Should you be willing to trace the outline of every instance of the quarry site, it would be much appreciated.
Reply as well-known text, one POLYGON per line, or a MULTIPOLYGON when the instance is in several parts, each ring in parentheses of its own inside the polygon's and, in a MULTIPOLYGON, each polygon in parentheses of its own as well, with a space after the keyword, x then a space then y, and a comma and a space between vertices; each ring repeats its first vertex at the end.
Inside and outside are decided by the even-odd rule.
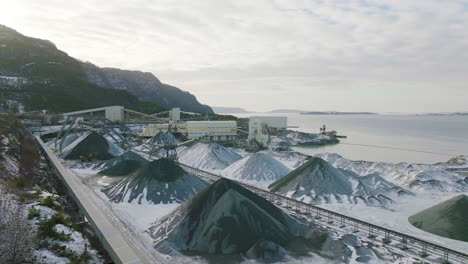
MULTIPOLYGON (((16 182, 23 173, 19 169, 25 150, 14 146, 27 139, 34 147, 37 163, 33 170, 44 175, 27 190, 32 194, 23 200, 25 212, 33 213, 29 220, 41 227, 59 215, 73 219, 77 227, 68 220, 58 220, 52 226, 57 237, 66 236, 62 241, 45 236, 41 243, 48 243, 34 253, 38 263, 69 263, 72 259, 54 249, 73 249, 75 255, 85 256, 88 263, 285 263, 468 263, 468 157, 461 156, 436 164, 387 163, 349 160, 331 152, 310 156, 294 150, 297 145, 312 147, 340 143, 336 132, 323 130, 318 134, 300 132, 289 129, 286 116, 252 116, 245 120, 213 120, 200 114, 182 111, 178 108, 152 115, 140 113, 120 106, 112 106, 60 114, 59 118, 52 118, 46 114, 25 115, 18 118, 6 115, 1 116, 1 168, 16 182), (59 208, 67 204, 71 209, 59 208), (40 187, 42 191, 31 191, 40 187)), ((7 188, 6 179, 0 182, 0 188, 7 188)))

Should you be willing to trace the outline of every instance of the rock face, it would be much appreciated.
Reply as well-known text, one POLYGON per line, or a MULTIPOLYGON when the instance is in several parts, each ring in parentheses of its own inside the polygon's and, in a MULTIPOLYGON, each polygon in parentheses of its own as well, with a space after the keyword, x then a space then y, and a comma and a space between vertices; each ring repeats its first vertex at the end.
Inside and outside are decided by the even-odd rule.
POLYGON ((199 103, 195 96, 176 87, 168 85, 163 83, 151 73, 145 72, 124 70, 113 68, 99 68, 89 63, 82 65, 87 75, 87 80, 99 86, 128 91, 137 97, 139 100, 151 102, 166 108, 180 107, 182 110, 186 111, 205 112, 212 113, 213 111, 210 107, 199 103))
POLYGON ((259 152, 244 158, 234 163, 222 171, 221 174, 226 177, 236 179, 236 180, 258 182, 271 182, 275 181, 288 174, 290 171, 287 167, 277 160, 268 154, 259 152))
POLYGON ((209 144, 198 143, 182 151, 179 155, 179 160, 180 162, 189 166, 209 171, 218 171, 224 169, 238 160, 239 160, 243 157, 231 149, 223 146, 217 143, 213 142, 209 144))
POLYGON ((273 245, 283 246, 303 232, 305 226, 286 214, 263 198, 227 179, 220 179, 177 210, 154 224, 150 229, 150 235, 155 241, 156 247, 167 238, 167 242, 175 249, 181 251, 185 250, 215 254, 233 254, 246 252, 253 247, 258 248, 277 250, 269 253, 273 256, 282 256, 282 249, 273 245), (265 240, 270 242, 265 247, 261 246, 265 240))
POLYGON ((468 196, 464 195, 460 195, 442 203, 420 212, 410 217, 408 221, 416 227, 428 232, 441 236, 462 241, 468 242, 468 196))
POLYGON ((145 164, 149 162, 144 158, 132 151, 128 151, 123 154, 119 156, 109 160, 96 165, 93 169, 99 170, 99 174, 110 176, 122 176, 127 175, 141 167, 145 164))
POLYGON ((65 112, 114 105, 120 105, 133 110, 148 113, 154 113, 165 108, 178 107, 185 111, 213 112, 209 106, 203 105, 191 94, 169 85, 160 82, 153 74, 136 71, 131 71, 109 68, 100 68, 89 63, 84 63, 59 50, 52 42, 25 36, 0 24, 0 108, 19 111, 28 111, 45 109, 55 112, 65 112), (11 102, 15 102, 14 107, 11 102))
POLYGON ((105 160, 110 159, 122 154, 124 151, 114 144, 110 142, 105 138, 101 135, 95 131, 90 131, 85 133, 70 143, 63 149, 62 158, 68 160, 77 160, 82 156, 92 154, 93 159, 101 160, 105 160))
POLYGON ((206 182, 195 176, 188 173, 175 163, 166 159, 161 159, 149 162, 142 167, 136 170, 123 179, 101 190, 109 197, 110 201, 118 203, 123 202, 143 204, 154 204, 181 203, 189 199, 208 186, 206 182))
POLYGON ((292 197, 297 198, 306 195, 316 194, 317 195, 330 195, 334 194, 341 195, 353 195, 353 184, 358 180, 344 172, 335 168, 320 158, 311 157, 306 163, 279 180, 270 185, 269 188, 271 191, 283 194, 291 194, 292 197))

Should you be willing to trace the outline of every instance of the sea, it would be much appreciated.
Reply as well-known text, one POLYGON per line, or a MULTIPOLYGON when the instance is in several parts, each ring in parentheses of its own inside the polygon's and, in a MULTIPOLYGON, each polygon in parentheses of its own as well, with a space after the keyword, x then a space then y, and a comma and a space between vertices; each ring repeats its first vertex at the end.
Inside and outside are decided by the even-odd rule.
POLYGON ((310 133, 319 133, 320 126, 326 125, 327 131, 336 130, 339 135, 347 136, 347 138, 340 138, 341 143, 337 144, 318 147, 296 147, 295 150, 306 154, 331 153, 337 153, 348 159, 397 163, 402 162, 431 164, 446 161, 453 157, 460 155, 468 155, 468 115, 406 115, 402 114, 342 115, 307 115, 292 113, 239 113, 234 115, 238 117, 263 116, 287 116, 290 129, 310 133))

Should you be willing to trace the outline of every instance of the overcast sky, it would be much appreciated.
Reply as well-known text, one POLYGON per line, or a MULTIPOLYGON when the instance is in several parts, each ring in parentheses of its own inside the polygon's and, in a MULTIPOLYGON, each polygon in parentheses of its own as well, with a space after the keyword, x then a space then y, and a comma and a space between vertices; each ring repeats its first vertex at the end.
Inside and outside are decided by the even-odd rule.
POLYGON ((288 0, 278 1, 256 0, 128 0, 74 1, 52 0, 0 0, 0 23, 13 28, 26 35, 48 39, 72 56, 101 66, 150 71, 162 81, 193 93, 203 103, 213 106, 233 106, 259 111, 283 108, 311 110, 401 112, 468 111, 468 1, 456 0, 438 1, 422 0, 316 0, 300 1, 288 0))

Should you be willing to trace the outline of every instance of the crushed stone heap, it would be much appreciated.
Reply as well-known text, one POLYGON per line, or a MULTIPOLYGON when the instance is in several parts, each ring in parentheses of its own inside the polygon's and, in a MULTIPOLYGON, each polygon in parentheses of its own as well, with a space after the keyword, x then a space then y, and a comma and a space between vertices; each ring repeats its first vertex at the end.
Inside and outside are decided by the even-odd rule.
POLYGON ((341 195, 353 195, 353 181, 356 180, 344 171, 341 171, 335 168, 320 158, 310 157, 308 161, 298 168, 269 186, 271 191, 283 194, 287 194, 292 192, 292 197, 297 198, 304 195, 314 194, 321 195, 330 195, 334 194, 341 195))
POLYGON ((61 157, 67 160, 76 160, 80 158, 80 156, 85 156, 91 154, 93 159, 101 160, 105 160, 113 158, 122 154, 124 151, 119 147, 113 143, 110 142, 104 137, 95 131, 88 131, 72 142, 67 145, 63 150, 61 157))
POLYGON ((198 143, 182 151, 179 155, 179 160, 180 162, 189 166, 209 171, 218 171, 224 169, 238 160, 239 160, 243 157, 231 149, 214 142, 213 142, 209 144, 198 143))
POLYGON ((96 165, 93 169, 100 171, 98 174, 110 176, 122 176, 127 175, 141 167, 145 164, 150 162, 133 151, 128 151, 123 154, 119 156, 96 165))
POLYGON ((160 253, 176 256, 181 254, 198 255, 208 260, 213 256, 219 259, 221 254, 224 260, 231 258, 244 259, 254 259, 258 262, 265 263, 275 263, 294 259, 297 255, 298 250, 307 255, 317 253, 317 260, 324 256, 323 260, 329 263, 341 263, 343 259, 349 258, 352 252, 344 242, 335 238, 330 232, 311 223, 306 223, 285 213, 262 197, 248 190, 231 180, 222 178, 168 215, 152 224, 148 231, 153 240, 154 246, 160 253))
MULTIPOLYGON (((326 153, 322 154, 317 154, 316 157, 320 157, 338 168, 354 172, 361 176, 377 173, 381 175, 387 180, 397 185, 417 191, 460 192, 468 192, 468 178, 462 174, 458 174, 457 170, 464 168, 466 165, 457 165, 444 163, 432 164, 425 164, 397 163, 398 164, 382 162, 356 161, 346 159, 335 153, 326 153)), ((454 163, 458 162, 463 163, 463 158, 451 160, 454 163)))
POLYGON ((226 177, 231 178, 242 181, 261 182, 272 182, 277 180, 286 175, 290 172, 290 169, 274 158, 271 155, 264 153, 259 152, 254 154, 237 161, 222 171, 221 174, 226 177))
POLYGON ((109 197, 110 201, 118 203, 123 202, 143 204, 156 204, 181 203, 189 199, 208 186, 206 182, 195 176, 187 172, 174 162, 163 158, 158 160, 152 161, 147 163, 124 178, 101 190, 109 197))
POLYGON ((449 238, 468 242, 468 196, 464 195, 460 195, 455 197, 418 213, 410 217, 409 218, 409 222, 416 227, 433 234, 449 238))
POLYGON ((173 133, 167 132, 162 132, 163 131, 160 132, 148 140, 147 143, 157 144, 162 145, 168 144, 171 145, 175 145, 179 143, 180 141, 175 137, 173 133))
POLYGON ((373 174, 361 177, 353 172, 335 168, 330 164, 322 159, 317 157, 311 157, 304 164, 287 175, 273 183, 268 187, 271 191, 276 192, 295 199, 311 203, 323 203, 338 202, 361 203, 371 206, 388 206, 394 202, 393 198, 405 195, 412 195, 412 193, 398 186, 387 181, 377 174, 373 174))
POLYGON ((156 248, 162 243, 167 242, 170 246, 179 251, 185 250, 215 254, 230 254, 245 253, 251 249, 249 254, 254 255, 253 252, 261 248, 277 251, 268 253, 277 257, 283 255, 283 248, 294 238, 302 235, 306 226, 290 216, 284 213, 278 208, 266 200, 228 179, 220 179, 169 215, 155 223, 149 230, 152 237, 155 241, 156 248))

